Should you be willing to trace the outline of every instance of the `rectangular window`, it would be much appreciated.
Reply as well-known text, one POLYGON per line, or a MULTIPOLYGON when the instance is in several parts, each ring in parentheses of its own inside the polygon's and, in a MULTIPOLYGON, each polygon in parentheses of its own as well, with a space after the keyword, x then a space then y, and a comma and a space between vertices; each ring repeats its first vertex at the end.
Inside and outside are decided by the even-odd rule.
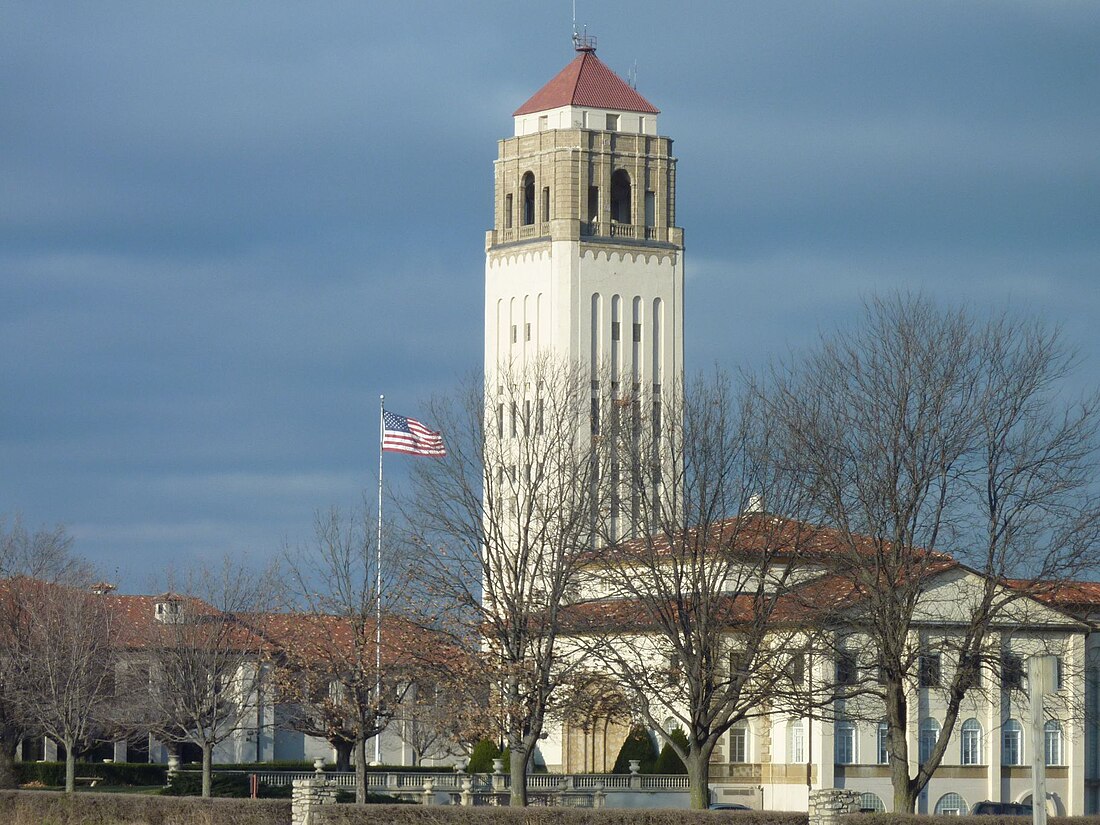
POLYGON ((532 332, 530 323, 525 323, 525 341, 531 341, 532 332))
POLYGON ((550 212, 550 187, 544 187, 542 194, 543 195, 542 202, 542 217, 543 221, 549 221, 551 217, 550 212))
POLYGON ((525 436, 529 435, 531 431, 531 404, 530 400, 524 400, 524 408, 523 431, 525 436))
POLYGON ((800 652, 791 655, 787 665, 787 675, 793 685, 799 686, 805 684, 805 654, 800 652))
POLYGON ((969 687, 980 687, 982 684, 982 660, 980 655, 968 654, 963 654, 960 659, 960 669, 969 673, 969 687))
POLYGON ((497 434, 499 438, 504 438, 504 404, 500 403, 498 406, 497 417, 497 434))
POLYGON ((730 729, 730 761, 734 763, 744 763, 748 761, 747 746, 747 728, 741 726, 730 729))
POLYGON ((889 763, 888 734, 889 729, 887 723, 883 722, 878 724, 877 733, 877 764, 884 765, 889 763))
POLYGON ((513 401, 511 405, 510 426, 510 436, 515 438, 517 434, 517 418, 518 416, 517 403, 513 401))
POLYGON ((921 687, 939 687, 941 680, 941 654, 927 653, 921 655, 919 661, 919 681, 921 687))
POLYGON ((1059 656, 1055 658, 1055 691, 1062 691, 1064 687, 1064 663, 1062 657, 1059 656))
POLYGON ((598 221, 599 211, 599 186, 589 186, 588 195, 588 221, 594 223, 598 221))
POLYGON ((621 329, 619 321, 612 321, 611 326, 611 341, 620 341, 621 329))
POLYGON ((801 763, 805 761, 805 733, 802 721, 798 720, 790 723, 791 737, 791 745, 788 763, 793 764, 801 763))
POLYGON ((650 227, 654 227, 656 222, 655 215, 655 193, 648 190, 645 194, 645 226, 650 227))
POLYGON ((1011 719, 1006 722, 1002 732, 1002 764, 1008 766, 1016 766, 1021 764, 1022 756, 1022 731, 1018 721, 1011 719))
POLYGON ((667 682, 669 686, 674 686, 679 684, 681 676, 681 660, 679 655, 675 654, 669 656, 668 671, 668 678, 667 682))
POLYGON ((836 722, 835 731, 835 763, 842 765, 854 764, 856 760, 856 730, 853 722, 844 720, 836 722))
POLYGON ((591 398, 591 412, 590 416, 591 428, 591 434, 594 436, 600 434, 600 400, 596 397, 591 398))
POLYGON ((539 131, 546 131, 548 128, 548 115, 541 115, 538 119, 538 127, 539 131))
POLYGON ((518 330, 517 325, 513 324, 511 327, 511 341, 514 345, 518 340, 518 330))
POLYGON ((634 322, 633 327, 633 342, 637 343, 641 342, 642 331, 642 327, 641 323, 634 322))
POLYGON ((620 122, 620 116, 617 114, 606 114, 606 131, 618 131, 620 122))
POLYGON ((511 229, 513 225, 513 198, 512 194, 508 194, 505 196, 504 217, 504 227, 507 229, 511 229))
POLYGON ((840 651, 837 655, 835 664, 836 668, 835 678, 838 685, 854 685, 858 677, 858 671, 856 658, 854 653, 850 651, 840 651))
POLYGON ((1003 688, 1010 689, 1022 688, 1024 671, 1024 666, 1022 658, 1015 654, 1009 653, 1005 653, 1002 657, 1001 679, 1003 688))

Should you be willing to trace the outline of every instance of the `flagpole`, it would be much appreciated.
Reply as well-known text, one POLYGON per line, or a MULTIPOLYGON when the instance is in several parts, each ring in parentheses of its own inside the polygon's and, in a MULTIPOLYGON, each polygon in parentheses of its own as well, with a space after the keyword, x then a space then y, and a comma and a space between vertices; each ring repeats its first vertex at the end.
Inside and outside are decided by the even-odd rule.
MULTIPOLYGON (((381 710, 381 632, 382 610, 382 537, 383 523, 382 519, 383 497, 383 451, 385 426, 384 421, 384 395, 380 395, 379 469, 378 508, 378 519, 376 549, 376 631, 375 635, 376 671, 376 707, 381 710)), ((375 734, 375 762, 381 764, 381 731, 375 734)))

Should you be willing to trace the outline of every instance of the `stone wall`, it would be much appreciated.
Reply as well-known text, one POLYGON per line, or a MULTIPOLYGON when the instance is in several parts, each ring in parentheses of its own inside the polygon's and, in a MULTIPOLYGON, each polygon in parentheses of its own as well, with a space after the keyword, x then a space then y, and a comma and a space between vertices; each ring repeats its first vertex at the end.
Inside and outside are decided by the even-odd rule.
POLYGON ((860 793, 852 790, 832 789, 812 790, 809 795, 808 812, 809 825, 839 825, 841 817, 851 813, 858 813, 860 793))

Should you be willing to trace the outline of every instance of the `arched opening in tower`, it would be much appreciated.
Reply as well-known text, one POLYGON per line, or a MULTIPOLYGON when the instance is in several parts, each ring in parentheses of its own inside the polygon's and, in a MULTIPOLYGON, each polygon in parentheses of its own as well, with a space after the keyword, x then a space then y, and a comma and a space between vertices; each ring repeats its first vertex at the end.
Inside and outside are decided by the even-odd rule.
POLYGON ((620 169, 613 173, 611 179, 611 219, 616 222, 626 224, 632 223, 631 216, 631 183, 629 175, 626 171, 620 169))
POLYGON ((523 225, 532 225, 535 221, 535 183, 533 173, 528 172, 523 176, 522 183, 523 195, 524 199, 523 212, 523 225))

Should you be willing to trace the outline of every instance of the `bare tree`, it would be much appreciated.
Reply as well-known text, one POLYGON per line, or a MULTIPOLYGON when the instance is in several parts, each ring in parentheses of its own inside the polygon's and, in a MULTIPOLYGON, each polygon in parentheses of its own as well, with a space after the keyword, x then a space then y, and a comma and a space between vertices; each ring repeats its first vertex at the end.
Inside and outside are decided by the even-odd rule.
POLYGON ((367 742, 386 730, 425 659, 442 651, 425 642, 423 633, 403 613, 410 603, 409 566, 414 562, 407 549, 387 541, 379 572, 374 515, 366 504, 359 513, 346 518, 335 508, 316 517, 314 543, 296 554, 287 553, 290 588, 298 613, 274 617, 269 631, 279 643, 278 682, 284 698, 295 708, 289 723, 306 734, 324 736, 337 750, 340 760, 351 756, 356 774, 356 801, 366 801, 367 742), (379 632, 380 596, 382 622, 379 632))
POLYGON ((113 625, 104 601, 100 596, 84 590, 27 579, 22 586, 33 593, 34 616, 25 629, 27 650, 31 655, 22 659, 18 694, 23 716, 31 721, 35 729, 54 739, 65 748, 65 791, 75 790, 75 765, 77 749, 87 744, 106 714, 106 707, 113 695, 115 658, 113 625))
POLYGON ((28 581, 47 582, 77 585, 91 581, 86 565, 71 553, 72 539, 63 527, 28 530, 19 515, 8 518, 0 517, 0 648, 3 652, 0 656, 0 788, 17 787, 13 764, 18 743, 33 732, 33 721, 24 712, 25 704, 20 701, 21 680, 34 658, 29 630, 38 611, 37 597, 40 591, 25 586, 28 581))
POLYGON ((635 711, 664 738, 684 761, 690 778, 692 807, 708 807, 710 759, 722 737, 735 725, 785 706, 790 712, 805 705, 804 674, 808 630, 790 621, 788 592, 803 579, 802 554, 816 530, 788 516, 807 511, 808 492, 792 484, 764 420, 749 398, 734 398, 727 379, 718 373, 714 379, 699 378, 687 393, 613 399, 603 427, 614 451, 605 483, 615 487, 600 522, 603 547, 590 558, 586 570, 591 600, 574 608, 579 634, 572 640, 588 655, 598 657, 630 697, 635 711), (677 727, 686 734, 686 746, 670 736, 677 727), (763 511, 765 506, 789 517, 776 518, 763 511))
POLYGON ((582 559, 592 542, 592 493, 598 467, 587 426, 590 403, 590 376, 583 370, 546 358, 515 369, 502 368, 482 381, 471 381, 456 397, 433 402, 431 418, 448 438, 448 456, 440 461, 416 463, 413 473, 415 500, 422 509, 410 515, 416 540, 438 553, 437 563, 425 565, 430 592, 466 619, 466 637, 481 635, 484 648, 484 679, 494 685, 493 697, 510 753, 511 805, 526 805, 526 773, 549 716, 557 711, 554 692, 568 681, 571 663, 559 656, 560 619, 582 559))
POLYGON ((984 321, 965 311, 942 312, 926 299, 902 296, 869 301, 860 326, 828 336, 804 361, 775 371, 766 394, 767 416, 784 430, 800 484, 815 494, 817 522, 835 530, 831 570, 850 584, 855 606, 836 615, 839 659, 852 656, 842 642, 849 633, 875 659, 869 668, 847 667, 838 692, 849 709, 860 694, 885 718, 895 811, 908 812, 942 760, 965 695, 981 681, 981 669, 996 672, 998 661, 990 661, 991 634, 999 625, 1017 623, 1030 597, 1094 564, 1100 518, 1095 494, 1097 399, 1066 403, 1062 381, 1072 364, 1055 333, 1038 323, 1003 314, 984 321), (922 687, 941 695, 945 709, 938 740, 926 743, 918 760, 910 760, 906 735, 915 709, 908 704, 911 692, 922 687), (931 641, 923 628, 937 593, 947 593, 954 630, 931 641), (942 647, 955 669, 929 670, 936 663, 930 643, 942 647), (954 589, 936 591, 950 571, 959 583, 954 589))
POLYGON ((228 739, 246 722, 263 678, 262 664, 269 650, 260 625, 270 597, 271 584, 266 577, 253 575, 228 557, 217 571, 203 570, 191 574, 178 593, 170 590, 157 598, 157 617, 144 628, 139 648, 118 675, 133 698, 131 724, 148 730, 167 744, 193 743, 202 750, 202 796, 210 796, 212 753, 218 744, 228 739))

